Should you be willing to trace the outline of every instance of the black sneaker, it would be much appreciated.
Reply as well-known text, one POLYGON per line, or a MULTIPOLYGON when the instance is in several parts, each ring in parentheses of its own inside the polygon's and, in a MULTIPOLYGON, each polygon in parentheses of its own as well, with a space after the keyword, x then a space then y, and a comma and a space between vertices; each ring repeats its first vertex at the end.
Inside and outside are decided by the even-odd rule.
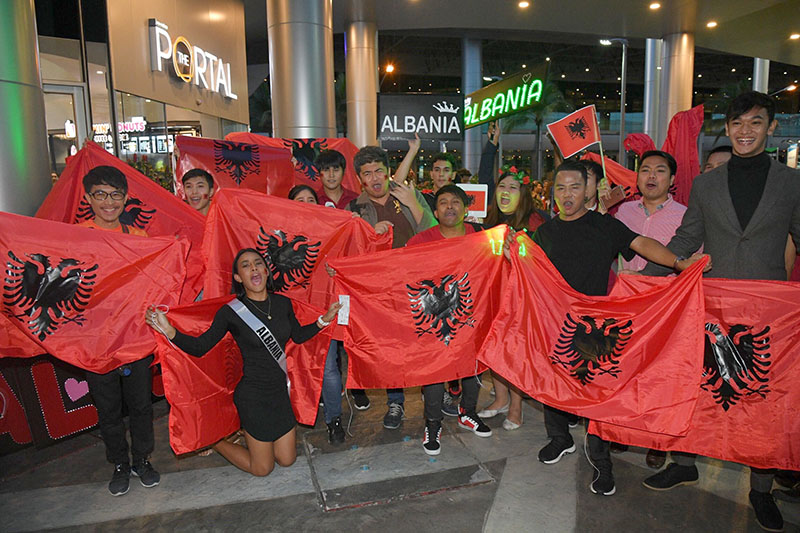
POLYGON ((368 396, 363 391, 359 393, 353 393, 353 397, 354 405, 356 409, 361 411, 369 409, 371 405, 368 396))
POLYGON ((763 530, 773 532, 780 532, 784 531, 784 522, 781 514, 774 500, 772 494, 751 490, 749 494, 749 498, 755 512, 757 521, 763 530))
POLYGON ((423 448, 426 454, 431 455, 438 455, 441 451, 440 441, 442 428, 441 421, 435 420, 427 420, 426 423, 423 441, 423 448))
POLYGON ((403 404, 392 403, 389 404, 387 412, 383 420, 383 426, 388 429, 396 429, 400 427, 404 414, 403 404))
POLYGON ((593 481, 590 485, 590 489, 594 494, 598 494, 606 496, 611 496, 616 492, 615 483, 611 463, 607 464, 602 464, 595 467, 595 477, 593 481))
POLYGON ((345 439, 345 433, 344 429, 341 424, 341 417, 335 417, 331 422, 327 424, 328 432, 328 437, 329 443, 333 444, 337 444, 344 443, 345 439))
POLYGON ((441 409, 442 413, 448 416, 454 417, 459 415, 459 407, 460 395, 454 395, 446 390, 443 396, 442 408, 441 409))
POLYGON ((492 434, 492 430, 480 419, 476 413, 472 412, 473 413, 463 413, 458 416, 458 423, 459 427, 471 431, 480 437, 490 437, 492 434))
POLYGON ((680 465, 676 463, 670 463, 667 468, 649 477, 642 482, 646 488, 657 491, 665 491, 683 485, 693 485, 697 483, 699 478, 699 473, 695 465, 688 466, 680 465))
POLYGON ((114 496, 118 496, 126 494, 129 489, 129 482, 131 471, 129 464, 125 463, 115 464, 115 469, 108 487, 109 492, 114 496))
POLYGON ((149 461, 145 459, 141 461, 136 462, 130 472, 135 476, 139 477, 141 485, 149 489, 159 484, 160 480, 160 474, 154 469, 149 461))
POLYGON ((576 451, 576 447, 574 442, 567 443, 558 441, 554 439, 551 442, 540 450, 538 456, 538 460, 546 464, 556 464, 564 455, 572 453, 576 451))

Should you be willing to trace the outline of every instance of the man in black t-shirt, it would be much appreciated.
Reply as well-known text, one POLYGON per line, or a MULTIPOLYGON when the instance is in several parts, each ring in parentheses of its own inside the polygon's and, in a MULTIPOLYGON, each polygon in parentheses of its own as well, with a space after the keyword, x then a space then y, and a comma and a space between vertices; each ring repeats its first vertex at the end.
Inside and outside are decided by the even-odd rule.
MULTIPOLYGON (((698 253, 688 259, 681 259, 657 241, 634 233, 621 222, 608 215, 603 215, 587 209, 584 202, 587 182, 587 170, 580 162, 567 160, 558 167, 555 174, 554 194, 559 210, 559 215, 539 227, 533 237, 534 242, 541 246, 552 263, 572 288, 584 294, 598 296, 607 294, 610 267, 618 253, 631 260, 635 252, 651 261, 682 271, 703 256, 698 253)), ((576 447, 569 431, 568 413, 544 405, 546 430, 551 442, 539 451, 539 460, 546 464, 555 464, 566 454, 574 452, 576 447)), ((608 442, 590 434, 588 438, 590 460, 597 472, 589 488, 596 494, 611 495, 616 493, 608 442)))

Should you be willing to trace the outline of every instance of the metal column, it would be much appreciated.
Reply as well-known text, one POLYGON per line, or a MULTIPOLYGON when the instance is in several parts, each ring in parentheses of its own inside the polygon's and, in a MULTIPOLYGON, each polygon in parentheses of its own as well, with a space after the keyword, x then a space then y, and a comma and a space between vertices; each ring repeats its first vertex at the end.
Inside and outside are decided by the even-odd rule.
MULTIPOLYGON (((482 56, 481 39, 462 38, 462 94, 466 96, 482 87, 482 56)), ((478 172, 483 141, 480 127, 475 127, 465 131, 462 161, 462 165, 474 174, 478 172)))
POLYGON ((267 19, 271 97, 272 103, 273 133, 275 137, 294 138, 336 137, 333 58, 332 0, 267 0, 267 19))
POLYGON ((0 63, 0 156, 0 210, 26 215, 33 215, 51 188, 44 102, 39 66, 37 33, 33 0, 5 0, 0 3, 0 43, 4 51, 0 63))
POLYGON ((677 112, 690 109, 692 104, 694 67, 694 35, 689 33, 676 33, 668 35, 663 38, 663 58, 661 98, 661 111, 659 125, 659 137, 656 141, 657 146, 664 142, 669 122, 677 112))
POLYGON ((655 140, 658 136, 659 112, 659 98, 661 74, 661 65, 662 41, 659 39, 646 39, 645 62, 644 99, 644 106, 643 129, 645 133, 655 140))
POLYGON ((347 19, 345 32, 347 114, 347 136, 358 148, 377 143, 377 114, 378 72, 377 27, 375 21, 374 0, 350 0, 347 4, 347 19))
POLYGON ((753 90, 767 94, 769 93, 768 87, 769 83, 769 70, 770 62, 768 59, 754 58, 752 85, 753 90))

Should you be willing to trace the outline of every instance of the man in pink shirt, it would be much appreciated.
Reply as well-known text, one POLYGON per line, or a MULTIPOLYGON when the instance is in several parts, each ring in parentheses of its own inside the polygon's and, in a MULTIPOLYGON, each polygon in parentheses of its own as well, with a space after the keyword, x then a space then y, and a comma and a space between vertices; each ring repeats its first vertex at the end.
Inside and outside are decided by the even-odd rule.
MULTIPOLYGON (((642 154, 637 181, 637 186, 642 195, 641 201, 623 203, 614 216, 633 231, 641 235, 652 238, 665 245, 670 241, 682 220, 686 207, 674 201, 668 191, 674 181, 677 168, 677 164, 673 156, 663 151, 653 150, 642 154)), ((648 262, 638 255, 630 261, 621 260, 621 269, 640 271, 648 262)))

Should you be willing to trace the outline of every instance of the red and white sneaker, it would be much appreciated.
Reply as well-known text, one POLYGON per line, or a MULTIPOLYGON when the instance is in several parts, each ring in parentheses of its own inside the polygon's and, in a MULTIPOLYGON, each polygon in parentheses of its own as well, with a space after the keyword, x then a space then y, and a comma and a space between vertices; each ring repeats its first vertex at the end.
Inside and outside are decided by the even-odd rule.
POLYGON ((475 412, 467 413, 461 412, 458 418, 458 425, 462 428, 471 431, 480 437, 489 437, 492 435, 492 431, 478 416, 475 412))

